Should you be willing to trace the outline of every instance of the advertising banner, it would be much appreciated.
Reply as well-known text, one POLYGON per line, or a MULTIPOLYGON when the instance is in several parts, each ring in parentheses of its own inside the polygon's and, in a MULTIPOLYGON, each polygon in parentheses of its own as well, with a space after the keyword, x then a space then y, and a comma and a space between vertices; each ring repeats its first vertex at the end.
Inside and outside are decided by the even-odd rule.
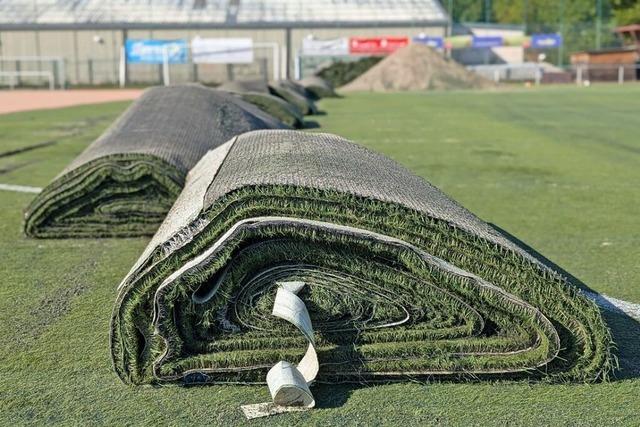
POLYGON ((419 43, 424 44, 431 47, 435 49, 444 49, 444 38, 435 36, 418 35, 413 38, 413 43, 419 43))
POLYGON ((187 62, 187 41, 182 39, 172 40, 144 39, 127 39, 125 45, 127 63, 162 64, 164 61, 164 55, 166 54, 170 64, 181 64, 187 62))
POLYGON ((536 49, 541 49, 558 48, 563 44, 562 35, 558 34, 533 34, 531 37, 530 47, 536 49))
POLYGON ((192 55, 193 63, 220 64, 243 64, 252 63, 254 59, 254 52, 253 39, 249 38, 204 38, 196 37, 191 41, 192 55))
POLYGON ((302 55, 309 56, 341 56, 349 54, 349 40, 346 38, 340 38, 328 40, 320 40, 308 38, 304 38, 302 44, 302 55))
POLYGON ((372 55, 389 54, 400 48, 409 45, 409 38, 405 36, 391 36, 389 37, 351 37, 349 41, 349 52, 352 54, 368 54, 372 55))
POLYGON ((503 45, 503 36, 472 36, 472 47, 477 48, 488 48, 499 47, 503 45))

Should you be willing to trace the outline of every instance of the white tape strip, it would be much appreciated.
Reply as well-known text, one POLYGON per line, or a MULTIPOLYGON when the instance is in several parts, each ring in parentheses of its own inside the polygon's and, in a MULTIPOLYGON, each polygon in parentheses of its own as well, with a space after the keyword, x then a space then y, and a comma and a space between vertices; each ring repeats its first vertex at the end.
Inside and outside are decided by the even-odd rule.
POLYGON ((24 186, 20 185, 4 184, 0 184, 0 190, 28 193, 40 193, 43 189, 39 187, 24 186))
POLYGON ((304 286, 304 282, 281 282, 276 293, 272 314, 293 324, 303 333, 309 343, 306 353, 296 367, 287 361, 280 361, 271 368, 267 375, 266 380, 273 402, 240 406, 247 419, 269 416, 281 413, 311 409, 315 406, 315 400, 309 388, 318 373, 319 368, 312 325, 307 308, 297 294, 304 286))

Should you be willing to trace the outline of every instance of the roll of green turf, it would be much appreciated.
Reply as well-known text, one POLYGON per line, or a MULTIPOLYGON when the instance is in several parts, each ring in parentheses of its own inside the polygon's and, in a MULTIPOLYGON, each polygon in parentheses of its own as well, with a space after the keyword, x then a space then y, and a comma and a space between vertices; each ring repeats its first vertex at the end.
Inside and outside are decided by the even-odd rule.
POLYGON ((293 326, 270 314, 278 282, 304 282, 306 286, 299 294, 310 314, 320 366, 317 382, 382 382, 424 378, 460 380, 498 378, 588 382, 604 379, 612 369, 611 336, 597 306, 563 276, 428 183, 386 158, 334 135, 275 130, 250 132, 237 137, 205 156, 190 173, 186 187, 148 247, 120 285, 111 323, 111 351, 115 370, 126 383, 262 383, 269 368, 281 360, 301 360, 307 344, 293 326))
POLYGON ((232 95, 197 85, 152 88, 146 92, 99 138, 90 145, 33 200, 25 213, 25 232, 28 236, 45 238, 80 237, 115 237, 153 235, 183 187, 187 173, 207 151, 217 147, 236 135, 250 130, 287 127, 283 124, 254 106, 243 101, 232 95))
POLYGON ((315 99, 319 99, 327 97, 337 97, 334 87, 325 79, 319 76, 313 75, 304 78, 298 81, 298 84, 305 88, 315 99))
POLYGON ((235 92, 231 92, 246 102, 252 104, 281 121, 285 124, 293 128, 302 128, 304 125, 304 118, 302 113, 298 108, 278 97, 267 93, 253 92, 235 92))
POLYGON ((269 87, 272 93, 280 97, 300 109, 304 115, 311 115, 317 113, 317 108, 313 100, 309 94, 304 92, 306 90, 294 82, 287 80, 282 81, 269 82, 269 87))
POLYGON ((219 90, 221 90, 239 93, 240 92, 253 92, 264 93, 268 94, 271 93, 268 83, 263 79, 255 79, 251 80, 235 80, 226 82, 216 87, 219 90))
POLYGON ((289 80, 266 82, 263 80, 242 80, 240 81, 233 81, 225 83, 217 87, 220 90, 240 93, 247 92, 270 94, 280 98, 292 105, 299 110, 305 115, 315 114, 317 109, 311 95, 300 85, 289 80))

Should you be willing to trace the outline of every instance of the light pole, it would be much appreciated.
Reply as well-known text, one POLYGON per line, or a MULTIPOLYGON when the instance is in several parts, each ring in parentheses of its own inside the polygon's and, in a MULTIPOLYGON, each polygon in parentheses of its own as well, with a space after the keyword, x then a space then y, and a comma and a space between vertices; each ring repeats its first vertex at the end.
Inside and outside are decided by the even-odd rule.
POLYGON ((490 21, 491 17, 491 0, 485 0, 485 23, 487 23, 490 21))
POLYGON ((453 24, 453 0, 448 0, 449 23, 448 28, 448 32, 447 36, 450 37, 452 36, 453 24))
POLYGON ((562 40, 558 49, 558 64, 561 68, 563 66, 564 44, 565 40, 564 39, 564 23, 565 21, 564 17, 565 9, 565 0, 560 0, 560 13, 559 32, 562 40))
POLYGON ((602 18, 602 0, 596 0, 596 11, 597 15, 596 26, 596 48, 598 51, 601 47, 601 40, 602 18))
MULTIPOLYGON (((450 39, 453 34, 453 24, 454 20, 453 15, 453 0, 448 0, 448 7, 449 19, 447 31, 447 37, 450 39)), ((452 52, 451 48, 446 48, 445 46, 445 52, 447 56, 447 57, 451 57, 452 53, 452 52)))

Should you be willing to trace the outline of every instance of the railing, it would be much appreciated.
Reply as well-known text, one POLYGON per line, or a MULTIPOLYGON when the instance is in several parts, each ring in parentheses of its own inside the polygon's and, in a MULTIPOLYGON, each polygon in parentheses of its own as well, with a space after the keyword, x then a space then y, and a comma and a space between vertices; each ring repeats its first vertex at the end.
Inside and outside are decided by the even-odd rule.
MULTIPOLYGON (((282 52, 283 46, 277 43, 254 43, 254 62, 250 64, 194 64, 189 57, 188 62, 183 64, 129 64, 125 67, 121 59, 86 59, 78 61, 67 60, 61 57, 45 56, 41 57, 29 56, 0 56, 0 82, 1 86, 18 87, 41 86, 44 84, 56 88, 63 88, 69 85, 94 86, 104 85, 111 86, 128 84, 139 84, 144 85, 192 82, 215 83, 238 79, 265 79, 281 78, 284 73, 286 55, 282 52)), ((611 82, 622 84, 640 81, 640 64, 581 64, 559 67, 544 63, 525 63, 523 64, 504 64, 473 66, 468 68, 485 77, 498 83, 557 84, 574 84, 585 86, 602 82, 611 82)), ((302 73, 297 66, 296 75, 307 75, 309 71, 302 73)))
POLYGON ((280 79, 284 73, 286 56, 283 46, 276 42, 258 42, 253 44, 254 50, 254 61, 250 64, 194 64, 189 53, 187 62, 182 64, 125 64, 123 50, 117 59, 95 59, 89 58, 76 61, 60 57, 46 56, 0 56, 0 73, 3 73, 0 85, 11 88, 42 86, 42 78, 52 76, 49 85, 58 88, 64 88, 70 85, 77 86, 113 86, 161 84, 199 82, 215 84, 238 79, 280 79))
POLYGON ((55 56, 0 56, 0 74, 6 76, 11 76, 12 85, 17 86, 23 85, 23 78, 50 76, 49 86, 55 87, 64 88, 66 83, 66 75, 65 62, 64 58, 55 56))
POLYGON ((47 78, 48 82, 48 86, 50 90, 55 90, 55 81, 54 76, 52 72, 44 71, 0 71, 0 82, 3 82, 5 77, 9 78, 8 86, 11 89, 15 88, 20 80, 21 79, 27 77, 43 77, 47 78))
POLYGON ((574 83, 578 85, 588 85, 598 82, 615 82, 619 84, 640 81, 640 64, 576 64, 568 66, 560 67, 545 63, 524 63, 522 64, 505 64, 470 66, 469 69, 486 78, 498 83, 528 82, 536 84, 565 83, 574 83))

